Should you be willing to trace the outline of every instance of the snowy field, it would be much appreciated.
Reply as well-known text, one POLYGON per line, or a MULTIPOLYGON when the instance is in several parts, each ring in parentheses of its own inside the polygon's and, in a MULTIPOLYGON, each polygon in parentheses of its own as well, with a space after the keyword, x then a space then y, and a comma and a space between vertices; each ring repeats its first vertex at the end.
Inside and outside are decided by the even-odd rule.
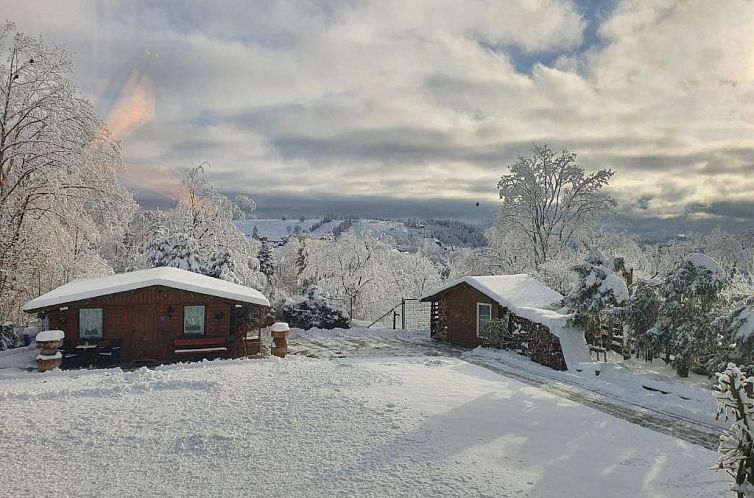
POLYGON ((7 496, 98 495, 196 496, 242 494, 281 496, 403 496, 692 497, 724 496, 727 489, 725 476, 708 470, 716 460, 715 452, 634 425, 456 358, 420 355, 408 356, 314 359, 299 355, 285 359, 229 360, 124 372, 120 370, 72 371, 42 374, 19 372, 3 379, 0 388, 0 454, 4 455, 0 487, 7 496))

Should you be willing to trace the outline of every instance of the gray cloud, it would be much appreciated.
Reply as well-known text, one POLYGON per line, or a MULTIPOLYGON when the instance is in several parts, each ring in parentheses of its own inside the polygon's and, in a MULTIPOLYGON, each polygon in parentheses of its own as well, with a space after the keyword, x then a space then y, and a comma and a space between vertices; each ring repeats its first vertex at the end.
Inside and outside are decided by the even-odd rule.
POLYGON ((623 209, 613 222, 636 230, 708 226, 712 222, 736 228, 750 219, 744 206, 754 185, 754 65, 754 49, 747 37, 754 27, 754 6, 743 0, 730 0, 724 7, 700 0, 620 2, 589 19, 580 13, 590 10, 569 0, 508 0, 455 2, 448 0, 281 1, 277 2, 226 0, 221 3, 144 1, 99 3, 95 0, 48 1, 41 5, 0 0, 0 5, 24 32, 39 34, 74 51, 81 89, 122 133, 125 160, 130 166, 128 180, 143 197, 170 199, 175 170, 209 160, 209 177, 227 192, 240 190, 277 205, 276 199, 301 199, 352 208, 349 202, 371 199, 374 206, 421 210, 424 204, 464 217, 468 201, 497 202, 496 182, 509 163, 537 142, 571 149, 588 169, 613 168, 618 173, 610 187, 623 209), (516 66, 523 57, 528 61, 525 73, 516 66))

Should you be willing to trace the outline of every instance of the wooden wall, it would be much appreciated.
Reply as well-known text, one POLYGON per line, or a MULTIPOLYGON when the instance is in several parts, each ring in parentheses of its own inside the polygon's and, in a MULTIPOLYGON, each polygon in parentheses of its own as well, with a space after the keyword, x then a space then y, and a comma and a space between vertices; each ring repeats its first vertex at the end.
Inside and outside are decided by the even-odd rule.
MULTIPOLYGON (((471 347, 481 346, 481 341, 476 335, 476 303, 487 303, 492 305, 492 318, 497 319, 509 311, 492 299, 467 284, 462 283, 439 296, 436 319, 433 323, 432 335, 435 339, 471 347)), ((529 357, 534 361, 557 370, 565 370, 566 366, 559 339, 544 325, 536 323, 510 313, 509 330, 512 334, 514 344, 513 349, 529 357)))
POLYGON ((447 317, 445 341, 472 347, 482 344, 476 334, 477 303, 486 303, 492 305, 492 319, 500 318, 500 307, 497 302, 467 284, 463 283, 445 293, 440 299, 447 301, 447 317))
POLYGON ((159 286, 147 288, 105 296, 67 304, 68 310, 60 311, 58 306, 49 311, 49 327, 63 330, 66 335, 66 341, 72 344, 78 343, 78 309, 87 307, 103 309, 103 338, 99 343, 108 346, 117 338, 123 341, 122 360, 126 361, 151 359, 162 361, 173 359, 174 355, 173 339, 183 338, 183 305, 205 305, 205 337, 219 337, 228 338, 231 311, 235 303, 216 297, 159 286))

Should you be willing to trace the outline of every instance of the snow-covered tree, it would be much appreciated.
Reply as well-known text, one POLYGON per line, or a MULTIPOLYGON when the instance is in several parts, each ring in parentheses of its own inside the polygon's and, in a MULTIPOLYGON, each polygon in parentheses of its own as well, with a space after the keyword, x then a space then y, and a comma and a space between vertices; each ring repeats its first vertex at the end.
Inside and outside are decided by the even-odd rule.
POLYGON ((292 299, 288 299, 280 308, 280 318, 285 321, 292 327, 304 329, 317 328, 325 329, 342 328, 350 328, 350 322, 347 312, 340 306, 331 303, 318 287, 310 286, 306 291, 305 295, 292 299))
POLYGON ((232 222, 253 204, 249 199, 240 204, 231 201, 215 189, 205 178, 205 164, 185 170, 176 208, 172 211, 156 213, 149 217, 149 223, 145 228, 145 258, 148 266, 172 266, 262 289, 267 283, 267 278, 260 271, 257 255, 260 245, 259 241, 247 239, 232 222))
POLYGON ((738 498, 754 498, 754 447, 752 433, 754 429, 754 378, 748 377, 734 364, 730 363, 723 373, 717 373, 717 382, 715 388, 715 394, 718 418, 723 417, 732 421, 730 428, 724 431, 720 437, 718 469, 724 470, 735 480, 732 489, 738 498))
POLYGON ((197 273, 204 273, 206 268, 206 263, 200 259, 198 247, 195 241, 184 233, 174 233, 170 234, 156 234, 153 239, 148 242, 145 252, 149 267, 159 267, 163 266, 179 268, 185 270, 197 273))
POLYGON ((624 268, 622 259, 606 259, 598 249, 591 249, 582 263, 574 268, 577 278, 568 294, 564 298, 563 303, 574 315, 574 323, 586 327, 594 317, 604 310, 623 305, 630 297, 625 279, 618 272, 624 268))
POLYGON ((660 351, 667 351, 670 345, 667 341, 663 342, 663 338, 655 327, 659 314, 660 302, 658 292, 658 282, 649 280, 641 280, 635 285, 633 293, 626 304, 622 308, 619 315, 625 325, 625 329, 637 350, 644 352, 645 360, 651 361, 660 351))
POLYGON ((715 318, 715 307, 718 303, 719 294, 727 280, 727 276, 714 259, 702 254, 692 254, 682 259, 665 279, 659 289, 661 301, 656 328, 657 334, 669 342, 673 358, 673 365, 680 376, 687 376, 690 368, 698 365, 702 357, 714 351, 717 343, 717 331, 713 325, 715 318))
POLYGON ((267 239, 265 238, 261 240, 261 245, 257 257, 259 261, 260 270, 270 281, 273 277, 275 272, 275 258, 269 243, 267 239))
POLYGON ((350 232, 346 232, 339 238, 333 241, 312 240, 306 245, 304 254, 306 265, 302 272, 301 277, 317 284, 329 295, 346 307, 351 317, 365 318, 368 314, 367 308, 379 299, 381 295, 379 284, 380 278, 378 260, 383 260, 389 247, 369 236, 359 237, 350 232))
POLYGON ((735 363, 745 372, 749 375, 754 375, 754 297, 750 297, 734 308, 731 312, 718 318, 714 323, 719 335, 719 346, 711 360, 707 363, 707 367, 710 372, 719 372, 726 368, 728 363, 735 363))
POLYGON ((600 170, 594 173, 586 174, 583 167, 577 164, 576 155, 565 150, 560 154, 556 154, 546 145, 538 145, 533 147, 531 156, 521 156, 509 166, 509 173, 501 177, 498 188, 502 204, 491 228, 492 234, 509 234, 525 241, 535 266, 545 262, 553 254, 563 249, 580 234, 592 228, 596 221, 612 211, 617 202, 602 190, 613 176, 612 170, 600 170))
POLYGON ((65 51, 47 46, 41 39, 18 34, 11 23, 0 27, 0 269, 0 319, 25 319, 19 308, 24 301, 72 279, 80 272, 80 259, 96 253, 107 259, 117 254, 127 226, 136 208, 133 198, 117 181, 116 175, 121 166, 120 147, 97 117, 93 106, 79 95, 73 79, 73 66, 65 51))

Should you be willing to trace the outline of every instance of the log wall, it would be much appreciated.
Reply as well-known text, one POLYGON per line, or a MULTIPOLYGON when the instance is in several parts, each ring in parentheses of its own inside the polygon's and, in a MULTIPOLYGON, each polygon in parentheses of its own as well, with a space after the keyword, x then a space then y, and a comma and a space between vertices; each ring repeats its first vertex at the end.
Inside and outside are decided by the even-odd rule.
MULTIPOLYGON (((173 340, 183 338, 183 307, 190 305, 205 305, 205 337, 225 338, 229 352, 236 350, 231 343, 235 338, 235 330, 229 330, 236 303, 217 297, 160 286, 155 286, 142 289, 108 295, 58 306, 48 309, 49 327, 63 330, 66 335, 66 342, 70 347, 79 343, 79 308, 103 308, 103 339, 94 342, 105 347, 111 346, 114 341, 123 341, 122 361, 140 361, 145 360, 168 361, 175 359, 173 340), (60 306, 69 309, 61 311, 60 306)), ((247 308, 256 307, 247 303, 238 303, 247 308)))

